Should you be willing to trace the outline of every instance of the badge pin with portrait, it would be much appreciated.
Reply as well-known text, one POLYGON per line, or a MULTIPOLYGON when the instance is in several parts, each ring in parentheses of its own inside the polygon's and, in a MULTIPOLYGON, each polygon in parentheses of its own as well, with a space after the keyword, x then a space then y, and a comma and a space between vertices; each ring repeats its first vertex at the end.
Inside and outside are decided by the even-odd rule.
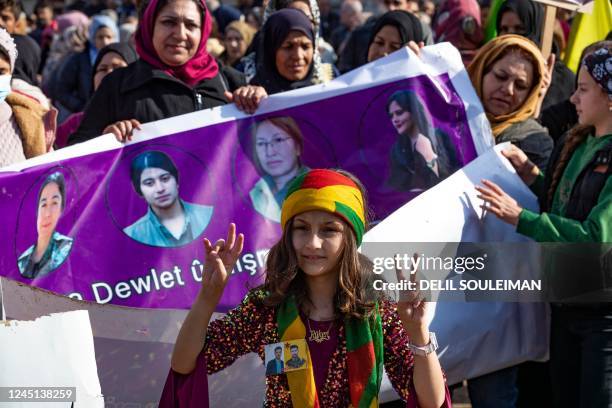
POLYGON ((266 368, 266 376, 271 375, 278 375, 289 372, 305 369, 309 367, 309 362, 307 348, 307 343, 303 338, 297 340, 293 340, 265 345, 264 349, 265 353, 265 359, 264 364, 266 368))
POLYGON ((266 368, 266 376, 271 375, 279 375, 285 373, 285 360, 284 345, 283 341, 278 343, 274 343, 270 344, 264 346, 265 355, 264 364, 266 368))
POLYGON ((283 342, 284 348, 285 362, 285 372, 289 372, 306 369, 309 367, 309 355, 307 345, 305 339, 301 339, 297 340, 291 340, 283 342))

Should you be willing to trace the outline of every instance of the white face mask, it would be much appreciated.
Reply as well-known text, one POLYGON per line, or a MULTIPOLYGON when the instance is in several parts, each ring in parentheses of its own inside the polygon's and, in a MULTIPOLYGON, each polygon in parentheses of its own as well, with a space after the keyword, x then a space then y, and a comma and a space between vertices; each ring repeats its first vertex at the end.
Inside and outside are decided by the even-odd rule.
POLYGON ((0 75, 0 102, 3 102, 11 91, 11 81, 12 75, 8 74, 4 75, 0 75))

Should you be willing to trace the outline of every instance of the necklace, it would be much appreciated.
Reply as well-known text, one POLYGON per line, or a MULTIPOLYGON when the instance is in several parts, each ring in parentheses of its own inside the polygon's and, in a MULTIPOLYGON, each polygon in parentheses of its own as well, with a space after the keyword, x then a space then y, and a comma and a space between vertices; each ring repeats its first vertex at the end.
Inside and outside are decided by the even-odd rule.
POLYGON ((329 326, 326 331, 320 330, 313 330, 311 327, 310 322, 310 318, 307 318, 307 320, 308 328, 310 332, 309 341, 313 341, 317 343, 322 343, 322 342, 330 340, 330 331, 333 326, 334 322, 333 319, 331 322, 329 326))

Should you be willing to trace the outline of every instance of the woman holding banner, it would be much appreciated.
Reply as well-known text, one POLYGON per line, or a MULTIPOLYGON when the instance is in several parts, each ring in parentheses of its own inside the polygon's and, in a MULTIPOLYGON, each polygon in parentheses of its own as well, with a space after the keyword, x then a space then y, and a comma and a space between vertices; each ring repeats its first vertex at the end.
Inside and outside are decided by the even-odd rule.
MULTIPOLYGON (((523 36, 513 35, 504 35, 494 39, 481 48, 468 68, 471 81, 481 101, 490 124, 496 143, 511 142, 523 150, 531 160, 542 170, 546 168, 553 146, 553 142, 548 133, 535 119, 547 87, 551 67, 547 67, 540 51, 535 44, 523 36)), ((519 366, 513 366, 472 379, 468 383, 470 397, 475 408, 488 406, 515 407, 518 396, 516 382, 519 366)))
MULTIPOLYGON (((94 92, 100 86, 102 79, 112 72, 113 70, 125 67, 129 64, 137 60, 138 57, 135 50, 127 43, 117 43, 110 44, 99 51, 92 67, 92 76, 91 80, 94 92)), ((84 112, 80 111, 71 115, 62 123, 58 126, 56 134, 55 145, 58 148, 62 148, 66 145, 69 135, 77 130, 83 118, 84 112)))
MULTIPOLYGON (((266 407, 363 407, 377 406, 383 363, 394 387, 410 407, 451 407, 450 397, 436 353, 435 336, 427 330, 426 303, 415 292, 403 291, 399 303, 392 302, 372 287, 372 263, 357 251, 367 225, 367 206, 361 185, 353 176, 341 171, 315 169, 295 179, 283 204, 281 220, 284 235, 268 254, 266 282, 261 287, 251 291, 240 305, 222 318, 209 322, 226 285, 230 271, 241 252, 244 238, 241 233, 236 239, 235 225, 231 224, 226 241, 222 239, 213 244, 205 239, 206 264, 200 292, 179 333, 172 358, 172 370, 164 390, 160 407, 170 407, 189 398, 194 403, 193 392, 202 391, 203 373, 218 371, 230 365, 240 356, 254 351, 264 358, 264 349, 301 342, 306 349, 304 365, 283 374, 266 376, 266 407), (189 374, 186 378, 176 373, 189 374)), ((404 279, 402 272, 398 271, 398 278, 404 279)))
MULTIPOLYGON (((506 0, 501 6, 497 14, 496 28, 499 35, 511 34, 515 34, 523 36, 534 42, 537 46, 541 48, 544 27, 545 23, 544 19, 545 11, 544 5, 537 1, 529 0, 506 0)), ((565 100, 569 98, 574 90, 575 78, 573 72, 559 59, 560 49, 554 41, 553 43, 553 50, 556 55, 551 55, 548 63, 554 64, 551 72, 550 85, 546 91, 544 99, 542 103, 542 110, 565 100)))
POLYGON ((241 87, 232 95, 227 93, 228 98, 231 98, 239 109, 249 113, 254 113, 262 99, 268 95, 305 87, 316 84, 314 57, 315 35, 312 23, 302 11, 292 8, 285 8, 271 15, 262 28, 260 42, 262 46, 260 52, 263 56, 257 66, 257 72, 250 82, 249 86, 241 87))
POLYGON ((551 285, 552 315, 550 359, 553 388, 553 407, 602 407, 612 405, 612 392, 609 362, 612 357, 612 304, 609 298, 596 299, 597 291, 602 292, 602 287, 591 287, 585 299, 583 292, 567 290, 582 288, 585 281, 597 281, 601 285, 601 276, 609 272, 612 254, 609 243, 612 243, 612 106, 612 52, 606 46, 585 57, 578 75, 578 87, 571 99, 579 115, 579 124, 570 130, 567 138, 554 154, 546 177, 522 150, 514 147, 504 152, 524 182, 540 195, 542 212, 538 214, 521 208, 516 201, 491 181, 483 180, 484 185, 476 188, 484 202, 483 207, 504 221, 516 227, 517 231, 540 242, 573 243, 593 243, 595 246, 562 246, 563 251, 548 252, 552 257, 549 261, 551 285), (562 273, 569 259, 574 261, 566 275, 562 273), (596 263, 591 272, 587 267, 588 261, 596 263), (582 300, 583 303, 573 303, 567 298, 582 300), (585 255, 585 250, 593 252, 585 255), (580 256, 572 255, 580 251, 580 256))
POLYGON ((149 122, 226 104, 228 101, 224 93, 244 84, 244 77, 231 67, 219 67, 214 58, 206 51, 206 43, 212 28, 212 19, 203 0, 151 0, 143 5, 135 38, 139 60, 125 68, 114 71, 106 77, 88 104, 80 128, 69 138, 69 144, 86 141, 104 133, 113 133, 119 141, 131 140, 133 130, 140 127, 140 123, 149 122))
POLYGON ((541 169, 545 169, 553 147, 553 142, 546 129, 535 120, 541 106, 542 100, 548 86, 552 67, 548 67, 536 45, 524 37, 516 35, 504 35, 494 39, 481 48, 468 68, 470 78, 491 125, 496 144, 509 141, 524 151, 532 161, 541 169))
POLYGON ((411 42, 418 44, 423 43, 425 39, 421 23, 419 19, 411 13, 401 10, 394 10, 384 14, 379 18, 374 27, 366 50, 367 54, 367 62, 371 62, 394 52, 407 45, 411 42))

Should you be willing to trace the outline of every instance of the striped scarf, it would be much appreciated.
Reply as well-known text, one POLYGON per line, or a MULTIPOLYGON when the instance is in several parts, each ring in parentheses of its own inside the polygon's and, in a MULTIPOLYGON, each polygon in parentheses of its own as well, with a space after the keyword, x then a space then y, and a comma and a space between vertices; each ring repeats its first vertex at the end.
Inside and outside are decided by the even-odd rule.
MULTIPOLYGON (((382 324, 380 314, 376 305, 375 314, 366 320, 346 319, 344 324, 346 336, 348 374, 351 406, 357 408, 367 408, 378 407, 378 394, 382 377, 383 359, 382 324)), ((310 351, 307 349, 308 368, 286 373, 291 394, 293 408, 320 408, 315 382, 310 351)), ((306 335, 306 328, 299 315, 298 309, 294 296, 289 296, 277 311, 277 329, 281 341, 305 339, 306 335)))

